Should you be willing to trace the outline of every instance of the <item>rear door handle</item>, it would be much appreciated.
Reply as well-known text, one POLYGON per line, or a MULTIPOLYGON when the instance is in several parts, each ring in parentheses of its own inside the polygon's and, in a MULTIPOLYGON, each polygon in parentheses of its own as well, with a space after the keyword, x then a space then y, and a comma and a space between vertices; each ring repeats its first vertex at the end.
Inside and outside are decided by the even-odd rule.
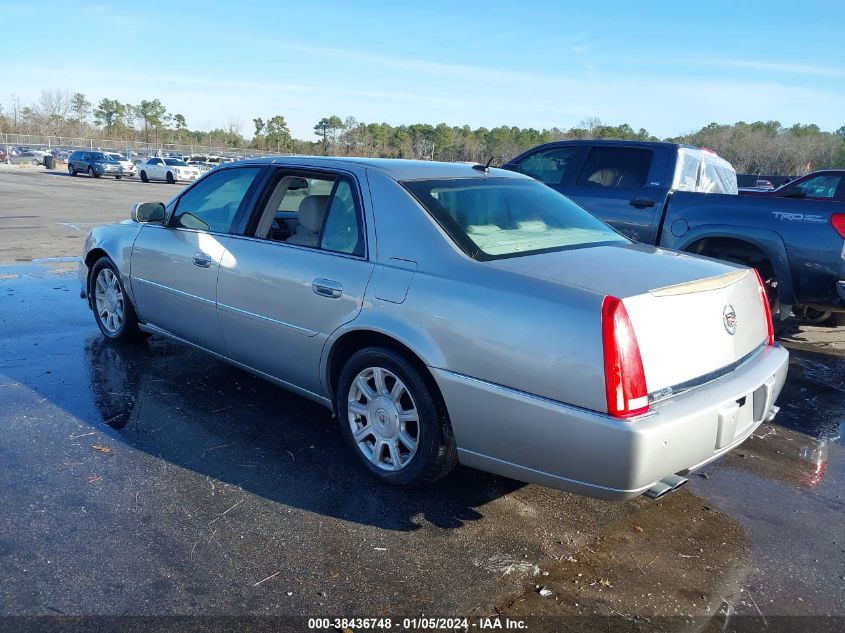
POLYGON ((638 197, 629 201, 629 204, 637 208, 643 208, 652 207, 656 204, 654 200, 646 197, 638 197))
POLYGON ((339 283, 333 280, 319 278, 312 281, 312 292, 321 296, 332 298, 339 298, 342 294, 342 285, 339 283))
POLYGON ((193 255, 193 264, 198 267, 205 268, 211 268, 212 261, 209 256, 202 252, 198 252, 193 255))

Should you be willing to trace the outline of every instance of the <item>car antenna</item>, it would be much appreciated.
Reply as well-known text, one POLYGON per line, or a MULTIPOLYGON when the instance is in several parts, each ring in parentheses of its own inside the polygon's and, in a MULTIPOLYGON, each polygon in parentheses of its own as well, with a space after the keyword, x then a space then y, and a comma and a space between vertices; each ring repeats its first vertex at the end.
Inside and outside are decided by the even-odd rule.
POLYGON ((492 163, 493 157, 491 154, 491 156, 485 165, 477 164, 473 165, 472 168, 487 174, 489 171, 490 164, 492 163))

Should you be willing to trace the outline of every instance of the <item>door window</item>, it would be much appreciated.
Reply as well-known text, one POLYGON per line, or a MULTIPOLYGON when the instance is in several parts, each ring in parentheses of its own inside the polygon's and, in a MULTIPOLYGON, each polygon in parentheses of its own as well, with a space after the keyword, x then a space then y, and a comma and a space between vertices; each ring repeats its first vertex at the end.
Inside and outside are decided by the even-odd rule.
POLYGON ((363 224, 354 186, 350 180, 344 177, 288 174, 282 176, 273 188, 259 220, 255 235, 266 239, 331 251, 362 256, 364 251, 363 224))
POLYGON ((585 186, 618 188, 637 188, 645 186, 651 165, 653 152, 646 149, 618 147, 594 147, 590 152, 578 178, 577 184, 585 186))
POLYGON ((841 176, 833 174, 822 174, 807 180, 795 186, 796 190, 803 192, 806 197, 821 198, 834 198, 841 181, 841 176))
POLYGON ((261 168, 238 168, 224 170, 208 175, 187 191, 178 201, 171 226, 225 233, 229 231, 239 207, 256 176, 261 168))
POLYGON ((576 153, 577 147, 559 147, 538 152, 527 157, 519 163, 519 171, 549 185, 560 185, 576 153))

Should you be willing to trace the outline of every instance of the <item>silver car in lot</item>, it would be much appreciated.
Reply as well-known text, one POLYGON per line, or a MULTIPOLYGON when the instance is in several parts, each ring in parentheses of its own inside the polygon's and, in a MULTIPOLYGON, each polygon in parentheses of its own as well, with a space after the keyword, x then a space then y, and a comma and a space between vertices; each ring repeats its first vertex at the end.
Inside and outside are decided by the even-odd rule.
POLYGON ((788 353, 775 342, 763 286, 752 269, 630 242, 557 192, 525 176, 484 166, 395 160, 287 157, 242 161, 213 170, 167 203, 136 204, 130 221, 95 228, 87 238, 79 273, 83 293, 104 336, 118 342, 156 334, 184 342, 327 406, 337 414, 341 433, 364 467, 386 483, 405 485, 428 483, 445 475, 456 463, 591 496, 620 500, 644 493, 655 497, 682 484, 684 476, 735 447, 778 411, 774 403, 786 377, 788 353))

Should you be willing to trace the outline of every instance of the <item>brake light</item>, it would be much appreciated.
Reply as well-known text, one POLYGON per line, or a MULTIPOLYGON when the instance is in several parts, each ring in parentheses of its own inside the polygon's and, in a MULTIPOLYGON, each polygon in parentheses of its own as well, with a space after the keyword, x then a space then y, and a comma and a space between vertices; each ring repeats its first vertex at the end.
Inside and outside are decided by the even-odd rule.
POLYGON ((649 411, 648 394, 642 361, 637 341, 627 312, 621 300, 611 296, 605 296, 602 306, 602 329, 607 408, 609 414, 616 417, 627 418, 649 411))
POLYGON ((765 286, 759 273, 756 269, 751 269, 754 271, 759 287, 759 291, 767 321, 767 345, 774 346, 774 332, 772 316, 767 292, 765 286))
POLYGON ((845 213, 834 213, 831 217, 831 222, 833 227, 842 238, 845 238, 845 213))

